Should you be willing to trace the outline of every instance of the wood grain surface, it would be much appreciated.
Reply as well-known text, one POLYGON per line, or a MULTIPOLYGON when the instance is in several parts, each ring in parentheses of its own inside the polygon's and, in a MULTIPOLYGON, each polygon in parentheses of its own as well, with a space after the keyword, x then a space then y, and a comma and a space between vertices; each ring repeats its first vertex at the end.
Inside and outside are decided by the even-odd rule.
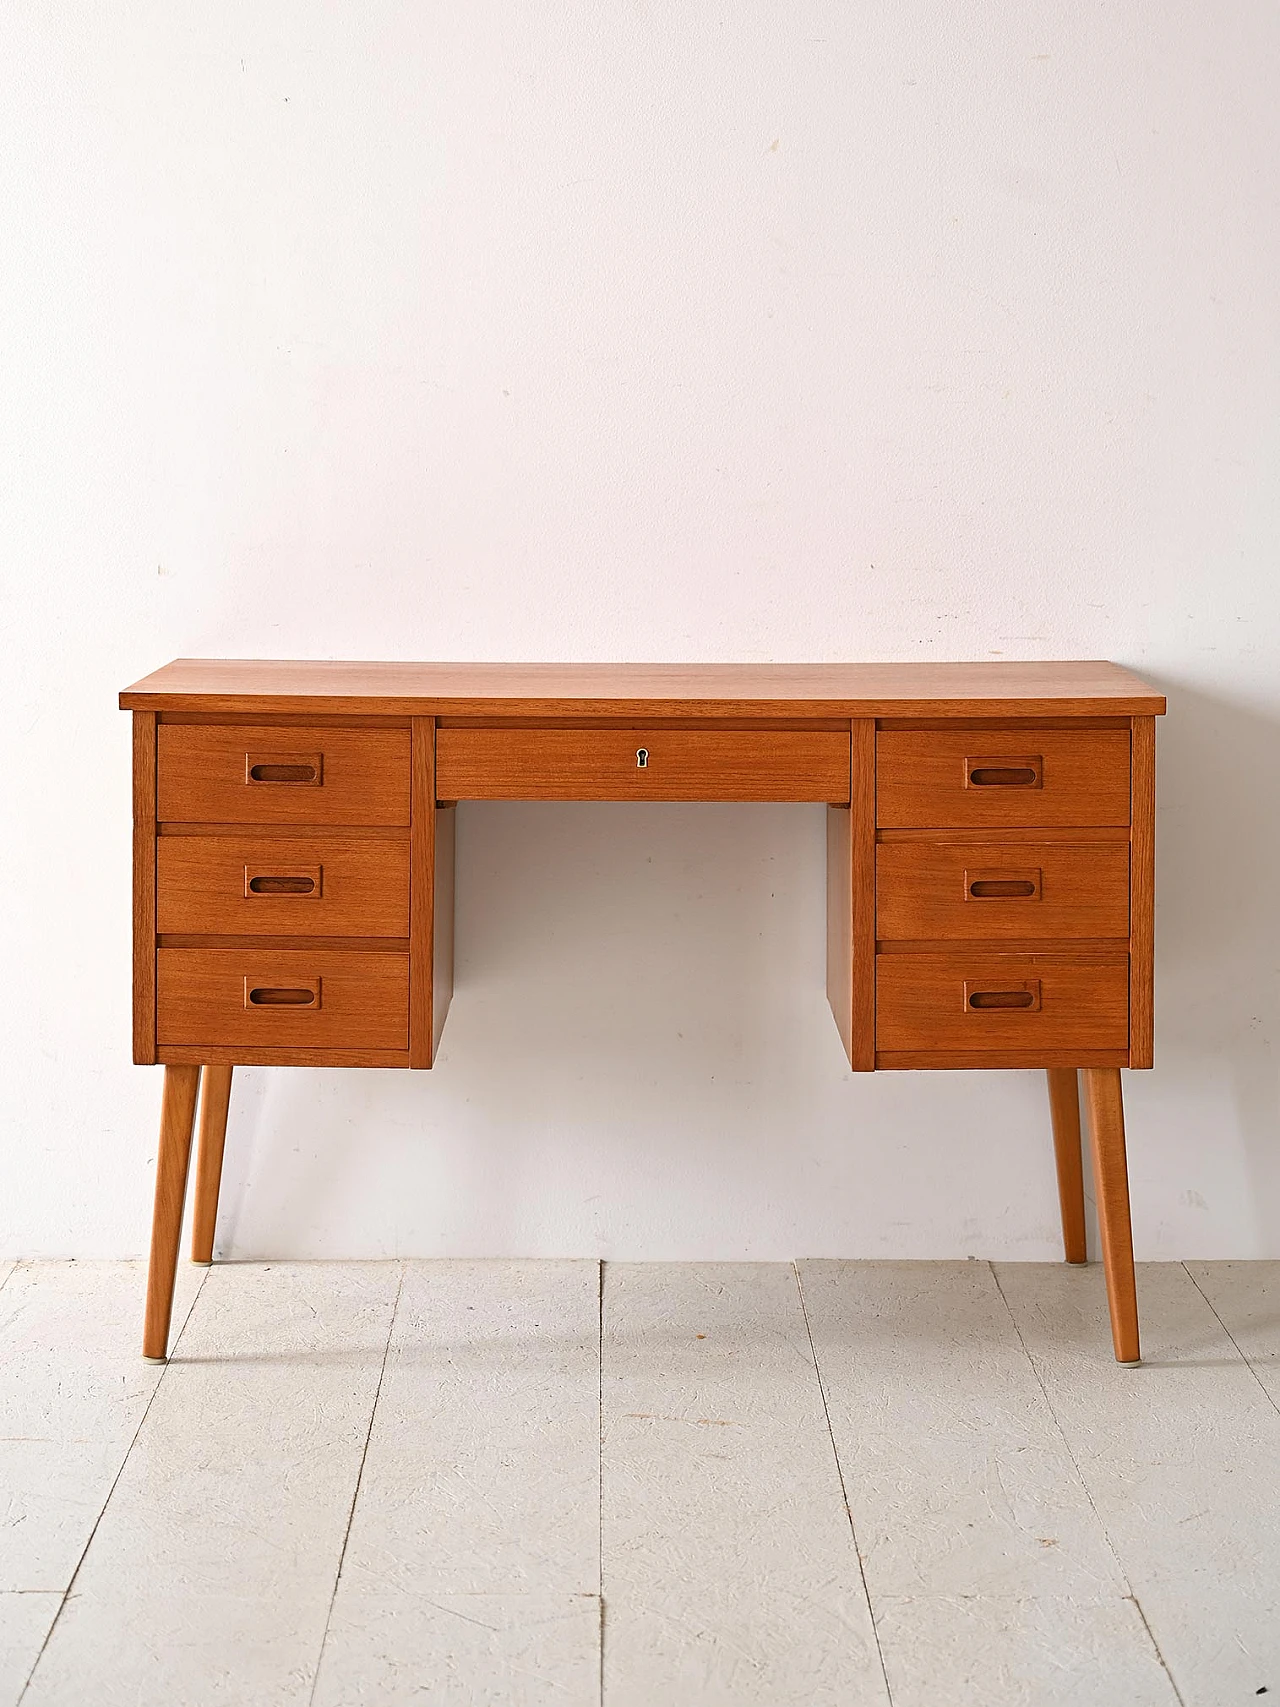
POLYGON ((871 1071, 874 1065, 876 955, 875 950, 875 728, 871 718, 853 721, 850 830, 851 930, 851 1033, 850 1062, 855 1071, 871 1071))
POLYGON ((846 802, 849 797, 849 731, 731 731, 637 727, 538 730, 440 727, 437 734, 436 783, 438 798, 448 801, 473 799, 846 802))
POLYGON ((278 822, 316 826, 369 825, 409 825, 409 735, 407 730, 313 728, 297 732, 248 724, 216 725, 161 724, 158 733, 158 817, 162 820, 249 823, 265 826, 278 822), (247 760, 259 752, 284 761, 296 758, 299 768, 319 760, 320 784, 247 781, 247 760))
POLYGON ((179 1065, 165 1067, 148 1272, 143 1344, 144 1357, 154 1360, 163 1359, 167 1354, 177 1258, 185 1201, 194 1121, 201 1070, 199 1066, 179 1065))
POLYGON ((875 722, 863 719, 851 723, 849 808, 830 806, 827 817, 827 995, 846 1054, 854 1071, 874 1070, 875 996, 875 722))
POLYGON ((160 837, 157 848, 157 927, 160 933, 321 937, 407 937, 409 928, 409 846, 403 841, 346 838, 339 832, 283 839, 240 832, 232 837, 160 837), (289 893, 271 887, 280 882, 311 883, 310 891, 289 893))
POLYGON ((408 1043, 408 954, 309 949, 162 948, 158 955, 158 1034, 161 1045, 201 1047, 215 1044, 237 1049, 270 1050, 278 1046, 317 1049, 405 1049, 408 1043), (318 997, 305 1005, 254 1004, 246 998, 246 983, 250 988, 306 990, 318 984, 318 997))
POLYGON ((881 955, 877 965, 877 1050, 1055 1050, 1125 1049, 1128 1041, 1128 967, 1126 954, 1075 959, 1066 954, 998 955, 982 950, 956 950, 934 954, 881 955), (1014 992, 1031 983, 1038 985, 1038 1007, 974 1007, 966 1004, 965 985, 994 994, 1014 992))
POLYGON ((437 806, 434 817, 432 967, 432 1061, 439 1048, 443 1029, 452 998, 454 978, 454 924, 457 809, 437 806))
POLYGON ((211 1264, 212 1258, 234 1067, 230 1064, 207 1064, 203 1066, 198 1129, 197 1158, 192 1221, 192 1261, 201 1265, 211 1264))
POLYGON ((452 990, 452 872, 454 812, 440 812, 436 805, 435 762, 436 727, 432 718, 413 718, 411 726, 411 845, 409 1047, 411 1067, 428 1068, 432 1065, 452 990), (448 918, 441 917, 441 907, 447 904, 448 918))
POLYGON ((883 827, 907 827, 1128 825, 1130 818, 1130 737, 1128 731, 1064 731, 1028 728, 999 733, 987 731, 881 731, 877 737, 877 823, 883 827), (1027 760, 1041 766, 1037 786, 971 786, 967 776, 973 766, 997 775, 1004 769, 1015 775, 1027 760))
POLYGON ((853 1066, 856 1053, 863 1047, 863 1035, 854 1033, 852 980, 854 961, 852 923, 853 880, 852 876, 851 813, 849 808, 831 806, 826 813, 826 987, 828 1000, 845 1053, 853 1066))
POLYGON ((411 1065, 407 1047, 382 1049, 332 1045, 321 1048, 307 1048, 282 1045, 258 1046, 244 1044, 224 1045, 203 1042, 195 1045, 163 1045, 158 1048, 158 1058, 162 1064, 208 1064, 258 1066, 339 1067, 374 1069, 404 1069, 411 1065))
POLYGON ((1131 839, 1132 901, 1132 931, 1130 947, 1130 1067, 1151 1068, 1154 1058, 1154 932, 1155 910, 1155 718, 1143 717, 1132 720, 1132 818, 1131 839))
POLYGON ((1123 1364, 1140 1361, 1140 1348, 1124 1121, 1121 1070, 1089 1068, 1082 1073, 1088 1109, 1095 1192, 1115 1358, 1123 1364))
POLYGON ((367 713, 412 716, 561 716, 584 715, 754 717, 981 716, 994 708, 1009 716, 1159 715, 1166 709, 1163 695, 1132 673, 1108 661, 975 663, 627 664, 359 662, 182 659, 175 661, 123 690, 120 704, 127 709, 245 713, 247 697, 263 712, 367 713))
POLYGON ((137 1065, 156 1062, 156 860, 157 722, 155 714, 143 711, 133 714, 132 962, 132 1020, 133 1060, 137 1065))
POLYGON ((915 940, 1098 939, 1126 939, 1129 929, 1129 849, 1124 843, 1083 844, 1028 843, 1001 850, 981 842, 933 843, 881 843, 876 852, 876 936, 881 939, 915 940))
POLYGON ((1053 1138, 1065 1261, 1073 1265, 1087 1262, 1087 1246, 1078 1073, 1076 1069, 1048 1068, 1046 1075, 1053 1138))

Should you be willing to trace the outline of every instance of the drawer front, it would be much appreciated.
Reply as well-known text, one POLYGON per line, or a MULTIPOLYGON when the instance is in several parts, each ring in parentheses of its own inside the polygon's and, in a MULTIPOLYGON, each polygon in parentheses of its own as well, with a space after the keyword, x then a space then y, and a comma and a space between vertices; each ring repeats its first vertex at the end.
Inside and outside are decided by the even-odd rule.
POLYGON ((220 837, 177 835, 160 837, 157 846, 157 929, 162 933, 249 935, 407 937, 409 916, 409 843, 339 836, 274 838, 250 836, 220 837))
POLYGON ((727 731, 648 728, 594 729, 493 729, 444 727, 437 731, 437 793, 440 800, 489 799, 797 801, 847 803, 850 798, 850 734, 846 731, 727 731))
POLYGON ((877 1051, 1081 1050, 1123 1050, 1128 1044, 1128 956, 1074 962, 1063 956, 968 953, 888 954, 876 958, 877 1051))
POLYGON ((944 845, 921 843, 880 843, 876 855, 876 933, 879 940, 971 940, 1128 938, 1129 930, 1129 848, 1127 843, 1064 844, 1028 842, 1010 846, 977 841, 944 845))
POLYGON ((882 827, 1125 826, 1130 823, 1130 737, 1127 730, 1085 731, 1031 730, 881 731, 877 737, 877 824, 882 827))
POLYGON ((158 818, 163 821, 257 824, 408 826, 410 810, 410 742, 408 730, 258 727, 161 724, 158 730, 158 818))
POLYGON ((323 950, 184 949, 161 948, 157 958, 157 1033, 160 1046, 239 1046, 257 1049, 285 1048, 406 1049, 408 1041, 408 954, 323 950))

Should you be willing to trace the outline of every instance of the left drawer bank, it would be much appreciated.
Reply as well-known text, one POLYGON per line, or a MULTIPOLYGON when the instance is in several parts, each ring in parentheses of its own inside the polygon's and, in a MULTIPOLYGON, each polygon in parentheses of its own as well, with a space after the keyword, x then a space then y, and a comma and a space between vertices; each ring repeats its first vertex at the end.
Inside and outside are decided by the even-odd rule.
POLYGON ((307 724, 161 721, 155 730, 155 1040, 160 1061, 404 1066, 408 1061, 411 785, 410 728, 307 724))

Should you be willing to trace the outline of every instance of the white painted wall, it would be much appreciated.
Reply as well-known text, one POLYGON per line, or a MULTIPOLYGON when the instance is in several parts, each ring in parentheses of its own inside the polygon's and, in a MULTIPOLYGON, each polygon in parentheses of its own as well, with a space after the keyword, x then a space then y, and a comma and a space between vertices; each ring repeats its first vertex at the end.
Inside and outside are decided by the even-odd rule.
MULTIPOLYGON (((1269 0, 708 3, 698 0, 318 4, 316 0, 7 0, 0 12, 0 564, 3 573, 0 1108, 0 1254, 131 1254, 145 1248, 160 1072, 128 1065, 128 725, 115 691, 172 655, 624 659, 1113 658, 1148 672, 1172 700, 1161 738, 1158 1068, 1129 1080, 1137 1245, 1142 1256, 1280 1255, 1278 602, 1280 13, 1269 0)), ((457 995, 434 1073, 244 1071, 235 1092, 221 1240, 231 1254, 604 1254, 617 1257, 1054 1256, 1057 1212, 1039 1075, 849 1075, 823 997, 822 811, 808 808, 467 805, 460 810, 457 995)))

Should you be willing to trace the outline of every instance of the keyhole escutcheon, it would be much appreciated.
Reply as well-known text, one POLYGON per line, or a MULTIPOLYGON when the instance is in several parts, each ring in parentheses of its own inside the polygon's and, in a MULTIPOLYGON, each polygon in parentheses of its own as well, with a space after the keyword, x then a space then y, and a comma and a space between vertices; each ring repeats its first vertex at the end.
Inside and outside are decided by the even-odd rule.
POLYGON ((638 769, 642 769, 647 768, 648 764, 649 754, 647 748, 642 747, 636 750, 636 761, 638 769))

